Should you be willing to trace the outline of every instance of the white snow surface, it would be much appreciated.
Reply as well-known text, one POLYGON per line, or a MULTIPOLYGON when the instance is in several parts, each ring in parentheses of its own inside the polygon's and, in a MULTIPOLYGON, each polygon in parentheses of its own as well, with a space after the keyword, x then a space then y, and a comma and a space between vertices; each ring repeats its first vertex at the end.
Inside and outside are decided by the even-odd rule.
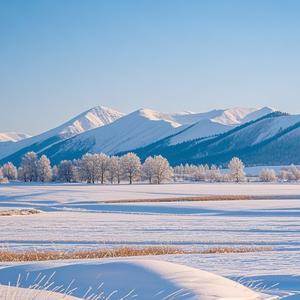
MULTIPOLYGON (((128 246, 137 247, 165 245, 179 247, 189 250, 203 250, 216 247, 269 247, 272 251, 248 253, 169 255, 147 257, 147 259, 173 262, 221 275, 267 294, 283 297, 293 300, 300 296, 300 231, 300 199, 299 184, 203 184, 129 185, 125 184, 117 186, 105 185, 63 184, 10 184, 0 186, 0 209, 33 207, 44 211, 38 215, 0 217, 0 247, 17 250, 27 249, 54 250, 82 250, 128 246), (229 201, 138 203, 102 203, 106 200, 165 198, 206 195, 225 195, 223 194, 246 195, 277 195, 277 199, 229 201)), ((53 266, 50 261, 47 266, 53 266)))
MULTIPOLYGON (((163 261, 144 259, 115 259, 102 262, 93 261, 31 263, 23 264, 11 264, 0 267, 0 282, 7 285, 9 283, 16 286, 19 277, 19 286, 26 288, 38 281, 41 289, 45 288, 50 282, 54 282, 56 286, 62 286, 66 289, 69 285, 69 290, 76 288, 71 294, 82 299, 90 299, 102 293, 102 299, 111 299, 111 300, 135 298, 138 299, 169 299, 210 300, 229 300, 238 299, 251 300, 274 299, 276 298, 260 293, 256 292, 238 283, 223 277, 191 267, 163 261)), ((37 299, 44 299, 41 294, 37 299)), ((61 299, 57 293, 57 298, 50 299, 61 299)), ((0 296, 2 289, 0 285, 0 296)))
POLYGON ((15 142, 31 137, 30 135, 22 133, 10 132, 3 132, 5 133, 0 133, 0 143, 3 142, 15 142))

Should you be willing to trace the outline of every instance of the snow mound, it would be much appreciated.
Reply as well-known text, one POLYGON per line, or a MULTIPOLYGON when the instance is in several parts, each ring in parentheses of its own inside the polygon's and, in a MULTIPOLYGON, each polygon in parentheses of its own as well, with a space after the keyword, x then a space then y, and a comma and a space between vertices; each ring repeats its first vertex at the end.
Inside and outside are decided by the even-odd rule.
POLYGON ((27 288, 35 282, 39 282, 40 289, 45 289, 50 282, 54 282, 54 286, 64 286, 64 292, 73 290, 72 295, 84 299, 91 299, 101 294, 104 299, 108 298, 112 300, 122 299, 135 297, 137 299, 173 299, 206 300, 231 300, 238 299, 251 300, 276 299, 270 296, 253 291, 246 287, 238 283, 217 275, 182 265, 156 260, 134 259, 126 260, 107 260, 103 262, 90 261, 72 262, 62 262, 36 263, 9 265, 0 267, 0 283, 6 285, 10 282, 12 286, 19 282, 19 286, 23 288, 27 288))

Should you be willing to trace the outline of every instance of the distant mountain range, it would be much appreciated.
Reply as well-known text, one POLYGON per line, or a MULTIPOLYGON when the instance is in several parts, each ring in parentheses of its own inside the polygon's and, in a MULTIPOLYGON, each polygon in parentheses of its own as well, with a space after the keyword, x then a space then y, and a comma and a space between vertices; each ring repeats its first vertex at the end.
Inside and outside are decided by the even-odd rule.
POLYGON ((124 114, 110 108, 99 106, 86 111, 71 120, 55 128, 36 136, 31 137, 23 136, 7 139, 1 138, 6 136, 0 134, 0 164, 9 161, 19 165, 22 156, 29 151, 36 151, 39 155, 46 154, 55 164, 64 159, 77 159, 87 152, 94 153, 102 152, 112 155, 120 155, 130 151, 136 152, 143 160, 150 155, 162 154, 174 165, 182 163, 215 163, 219 165, 225 165, 232 156, 238 156, 244 160, 247 165, 275 165, 295 163, 300 164, 300 116, 276 112, 271 108, 265 107, 260 109, 248 108, 237 108, 213 110, 205 113, 184 112, 174 113, 163 113, 149 109, 141 109, 128 114, 124 114))

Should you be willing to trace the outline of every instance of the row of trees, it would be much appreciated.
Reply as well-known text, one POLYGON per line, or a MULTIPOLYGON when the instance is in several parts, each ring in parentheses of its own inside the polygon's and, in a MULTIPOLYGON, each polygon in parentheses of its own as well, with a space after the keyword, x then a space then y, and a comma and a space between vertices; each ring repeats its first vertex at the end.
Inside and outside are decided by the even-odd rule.
MULTIPOLYGON (((228 182, 233 181, 238 182, 242 182, 251 179, 246 177, 244 170, 244 166, 242 161, 237 158, 233 158, 230 162, 228 166, 229 172, 223 173, 221 169, 214 165, 210 167, 207 165, 189 165, 189 164, 177 166, 174 169, 174 173, 177 181, 197 181, 220 182, 228 182)), ((287 167, 283 167, 277 174, 275 170, 270 168, 265 168, 260 171, 259 176, 253 179, 257 181, 257 179, 262 182, 273 182, 280 181, 285 182, 300 181, 300 170, 294 165, 287 167)))
POLYGON ((166 159, 161 156, 148 157, 142 165, 138 156, 133 153, 129 153, 121 157, 115 156, 108 156, 102 153, 98 154, 85 154, 81 159, 72 161, 68 160, 63 160, 56 166, 51 167, 50 160, 43 154, 39 159, 35 152, 29 152, 23 156, 20 167, 18 169, 10 162, 5 164, 1 169, 1 176, 10 180, 14 180, 18 179, 27 182, 47 182, 52 181, 71 182, 104 183, 109 181, 112 184, 121 182, 121 180, 127 180, 131 185, 134 181, 145 180, 151 183, 155 183, 159 184, 163 182, 171 181, 173 177, 173 170, 166 159))
POLYGON ((174 169, 175 179, 178 181, 197 181, 220 182, 241 182, 246 181, 246 175, 244 169, 244 164, 239 158, 235 157, 228 163, 228 172, 223 172, 218 166, 214 165, 210 166, 206 165, 188 165, 190 164, 176 166, 174 169))
MULTIPOLYGON (((81 182, 94 183, 98 182, 102 183, 109 182, 112 184, 118 184, 122 181, 127 181, 131 184, 136 181, 145 181, 158 184, 171 181, 196 181, 219 182, 243 182, 247 180, 243 162, 238 158, 233 158, 229 163, 227 172, 222 171, 220 168, 214 165, 210 166, 206 165, 180 165, 172 168, 164 157, 160 156, 148 157, 142 164, 138 156, 133 153, 129 153, 121 157, 115 156, 108 156, 102 153, 98 154, 85 154, 81 159, 72 161, 68 160, 61 161, 58 165, 51 167, 51 162, 44 154, 39 158, 35 152, 29 152, 23 156, 19 169, 10 162, 8 162, 0 168, 0 178, 5 178, 10 181, 18 179, 27 182, 48 182, 52 181, 65 182, 81 182)), ((290 167, 282 168, 278 174, 272 169, 263 169, 259 176, 259 180, 263 182, 274 182, 278 180, 285 181, 300 181, 300 171, 296 166, 292 165, 290 167)))

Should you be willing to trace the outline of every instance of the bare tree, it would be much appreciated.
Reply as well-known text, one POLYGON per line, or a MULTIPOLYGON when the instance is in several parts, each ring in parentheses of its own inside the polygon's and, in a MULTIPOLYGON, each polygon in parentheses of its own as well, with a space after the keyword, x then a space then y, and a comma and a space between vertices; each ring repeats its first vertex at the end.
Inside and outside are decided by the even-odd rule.
POLYGON ((140 176, 141 167, 141 163, 139 158, 136 154, 132 153, 129 153, 121 157, 121 163, 124 176, 128 179, 130 184, 140 176))

